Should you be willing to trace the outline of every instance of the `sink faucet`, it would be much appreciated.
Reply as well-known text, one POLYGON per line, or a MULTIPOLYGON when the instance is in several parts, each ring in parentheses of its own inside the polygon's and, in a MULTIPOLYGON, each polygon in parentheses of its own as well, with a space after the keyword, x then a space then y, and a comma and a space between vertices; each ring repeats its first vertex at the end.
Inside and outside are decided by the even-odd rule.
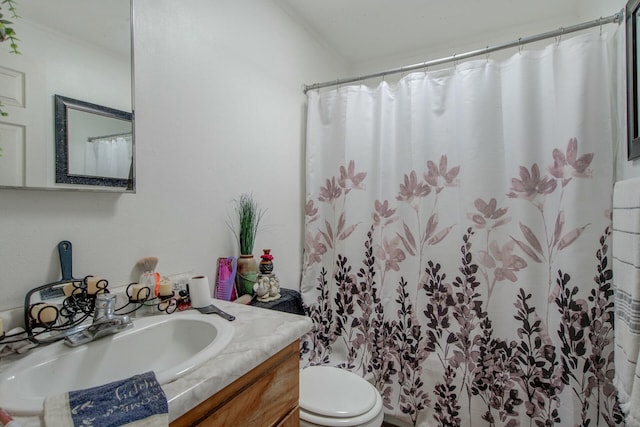
POLYGON ((115 334, 134 325, 128 315, 115 315, 116 294, 96 294, 93 322, 91 325, 84 325, 76 332, 65 337, 65 343, 67 346, 74 347, 88 343, 105 336, 115 334))

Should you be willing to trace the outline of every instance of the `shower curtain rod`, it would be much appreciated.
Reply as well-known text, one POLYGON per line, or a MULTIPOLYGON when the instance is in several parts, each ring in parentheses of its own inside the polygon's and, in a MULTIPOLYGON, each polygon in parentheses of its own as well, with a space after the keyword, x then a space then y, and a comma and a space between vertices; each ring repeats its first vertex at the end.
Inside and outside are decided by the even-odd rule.
POLYGON ((107 135, 92 137, 88 137, 87 140, 89 142, 93 142, 100 139, 113 138, 119 137, 132 136, 132 132, 126 132, 124 133, 119 133, 107 135))
POLYGON ((616 23, 621 24, 624 20, 624 8, 621 11, 612 15, 568 27, 562 27, 558 29, 523 38, 513 41, 486 48, 471 51, 425 62, 396 68, 380 72, 354 77, 340 79, 307 85, 303 85, 303 91, 306 95, 308 91, 316 89, 361 81, 372 78, 383 77, 390 74, 394 74, 423 69, 430 66, 434 66, 465 59, 509 48, 516 47, 554 37, 556 37, 602 25, 612 23, 616 23))

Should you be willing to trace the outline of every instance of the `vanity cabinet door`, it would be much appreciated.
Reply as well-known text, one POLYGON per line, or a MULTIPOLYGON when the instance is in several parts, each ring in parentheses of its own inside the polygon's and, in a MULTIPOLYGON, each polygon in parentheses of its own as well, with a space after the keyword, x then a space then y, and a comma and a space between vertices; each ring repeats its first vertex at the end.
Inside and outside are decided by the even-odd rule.
POLYGON ((299 406, 296 406, 295 408, 291 410, 289 414, 276 426, 278 427, 300 427, 299 406))
POLYGON ((262 427, 279 426, 286 427, 299 426, 298 402, 299 394, 299 339, 291 344, 269 359, 200 404, 193 409, 171 423, 171 427, 194 426, 258 426, 262 427))

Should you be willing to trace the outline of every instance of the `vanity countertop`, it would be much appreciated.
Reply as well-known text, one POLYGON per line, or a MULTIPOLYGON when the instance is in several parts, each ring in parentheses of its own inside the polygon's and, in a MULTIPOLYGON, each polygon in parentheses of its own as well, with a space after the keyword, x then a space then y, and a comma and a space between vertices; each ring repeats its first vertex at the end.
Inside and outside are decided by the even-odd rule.
MULTIPOLYGON (((308 317, 255 307, 216 300, 215 305, 237 317, 233 324, 235 329, 233 339, 222 352, 196 369, 167 384, 162 386, 169 403, 169 420, 174 420, 248 372, 312 329, 312 322, 308 317)), ((37 427, 45 425, 41 417, 15 417, 23 427, 37 427)))

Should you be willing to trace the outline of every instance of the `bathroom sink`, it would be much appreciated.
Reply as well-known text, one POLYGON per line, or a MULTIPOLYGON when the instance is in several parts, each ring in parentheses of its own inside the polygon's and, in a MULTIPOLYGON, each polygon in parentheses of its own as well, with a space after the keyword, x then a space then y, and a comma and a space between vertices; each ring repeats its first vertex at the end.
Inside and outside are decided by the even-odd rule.
POLYGON ((0 405, 7 411, 21 415, 42 414, 44 399, 49 395, 96 386, 152 370, 161 384, 165 384, 194 369, 220 352, 230 341, 233 334, 233 325, 217 316, 190 312, 180 312, 169 315, 158 315, 135 319, 133 327, 119 333, 105 337, 77 348, 70 348, 60 341, 50 345, 32 350, 28 355, 6 367, 0 374, 0 405))

